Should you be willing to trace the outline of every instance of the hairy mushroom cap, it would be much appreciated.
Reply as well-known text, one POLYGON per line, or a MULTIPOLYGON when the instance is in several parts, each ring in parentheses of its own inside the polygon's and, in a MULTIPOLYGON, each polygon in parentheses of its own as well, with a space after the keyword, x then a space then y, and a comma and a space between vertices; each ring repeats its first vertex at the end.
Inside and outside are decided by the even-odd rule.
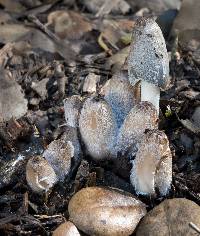
POLYGON ((125 118, 129 112, 133 107, 135 104, 135 99, 134 95, 135 91, 133 87, 131 85, 126 74, 125 74, 121 72, 116 74, 109 80, 106 83, 102 88, 101 90, 101 94, 104 95, 104 99, 106 100, 113 110, 118 127, 120 127, 124 121, 125 118))
POLYGON ((67 98, 63 101, 64 103, 65 119, 68 126, 76 128, 78 125, 79 114, 82 104, 82 98, 78 95, 74 95, 72 96, 67 98))
POLYGON ((124 236, 131 235, 135 229, 140 220, 146 213, 146 209, 144 204, 132 195, 116 189, 96 187, 88 187, 81 190, 74 195, 70 201, 68 207, 68 211, 70 216, 70 220, 81 230, 86 233, 90 235, 115 236, 124 236))
POLYGON ((131 182, 135 189, 138 194, 150 195, 155 193, 155 188, 157 187, 159 191, 162 196, 166 195, 169 191, 172 179, 172 157, 171 152, 169 146, 169 142, 167 137, 163 131, 155 130, 149 130, 144 136, 139 146, 136 156, 135 160, 133 161, 133 165, 130 178, 131 182))
POLYGON ((141 139, 146 129, 154 129, 158 127, 158 117, 157 112, 153 105, 151 103, 147 102, 140 102, 134 106, 127 116, 120 130, 117 141, 116 150, 118 152, 122 153, 128 152, 130 148, 134 148, 138 143, 141 139))
POLYGON ((53 232, 52 236, 80 236, 80 234, 77 229, 75 225, 72 222, 68 221, 64 223, 63 223, 56 228, 53 232))
POLYGON ((112 157, 112 153, 117 131, 116 124, 112 110, 106 101, 95 97, 91 97, 86 100, 81 111, 79 122, 79 127, 82 139, 85 145, 88 152, 94 160, 101 160, 107 158, 112 157))
POLYGON ((34 192, 40 193, 44 191, 48 191, 57 181, 57 177, 53 169, 45 159, 40 156, 34 156, 27 162, 26 171, 26 179, 28 184, 34 192))
POLYGON ((24 95, 21 90, 21 86, 11 77, 11 74, 4 70, 0 69, 0 122, 7 121, 11 119, 12 118, 17 119, 23 116, 27 111, 27 101, 24 97, 24 95))
POLYGON ((143 80, 150 83, 155 85, 165 90, 169 84, 169 61, 165 41, 160 28, 155 21, 151 18, 144 18, 144 17, 136 21, 133 33, 133 40, 131 44, 131 48, 128 61, 128 71, 130 83, 134 85, 138 81, 143 80))
POLYGON ((58 139, 60 140, 55 140, 50 143, 47 148, 44 152, 43 155, 48 162, 52 167, 59 178, 60 181, 64 181, 66 175, 68 175, 70 171, 71 163, 71 159, 73 158, 74 154, 74 147, 72 143, 73 142, 67 141, 66 143, 64 139, 58 139))

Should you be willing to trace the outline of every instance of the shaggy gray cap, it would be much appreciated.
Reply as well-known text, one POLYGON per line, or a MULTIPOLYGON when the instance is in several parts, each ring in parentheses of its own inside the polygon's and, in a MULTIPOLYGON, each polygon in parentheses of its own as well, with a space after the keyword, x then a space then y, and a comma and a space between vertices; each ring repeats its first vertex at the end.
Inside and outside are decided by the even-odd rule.
POLYGON ((168 55, 164 38, 162 34, 161 30, 155 21, 151 18, 140 18, 136 23, 133 33, 133 38, 129 55, 128 62, 128 71, 130 83, 133 85, 140 80, 144 80, 157 86, 164 90, 167 88, 170 82, 169 77, 169 62, 168 55))

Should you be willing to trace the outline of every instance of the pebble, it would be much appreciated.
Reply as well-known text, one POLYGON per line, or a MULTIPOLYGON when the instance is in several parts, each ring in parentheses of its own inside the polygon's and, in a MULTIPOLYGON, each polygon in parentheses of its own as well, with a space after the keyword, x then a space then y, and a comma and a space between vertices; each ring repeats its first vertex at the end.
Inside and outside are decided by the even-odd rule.
POLYGON ((120 190, 108 188, 94 187, 89 187, 81 190, 74 195, 70 201, 68 207, 68 211, 70 216, 70 220, 77 226, 77 228, 90 235, 113 236, 126 236, 131 235, 134 231, 141 218, 146 214, 146 209, 144 204, 132 195, 127 193, 120 190))

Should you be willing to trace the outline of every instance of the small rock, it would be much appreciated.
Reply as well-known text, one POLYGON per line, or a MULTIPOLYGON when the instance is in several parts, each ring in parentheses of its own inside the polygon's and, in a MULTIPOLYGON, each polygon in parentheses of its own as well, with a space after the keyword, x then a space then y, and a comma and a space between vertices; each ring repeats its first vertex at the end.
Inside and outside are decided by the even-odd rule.
POLYGON ((80 236, 80 234, 77 229, 75 225, 69 221, 68 221, 64 223, 63 223, 57 227, 55 231, 54 229, 52 236, 80 236))
POLYGON ((96 93, 97 85, 97 84, 100 80, 100 76, 93 73, 91 73, 87 75, 84 82, 83 88, 83 92, 92 93, 96 93))
POLYGON ((191 201, 184 198, 175 198, 166 200, 157 206, 146 215, 141 222, 136 233, 136 236, 166 236, 170 235, 179 236, 179 235, 186 236, 198 236, 197 232, 189 225, 191 222, 200 228, 200 207, 195 203, 191 201))
POLYGON ((86 233, 90 235, 115 236, 127 236, 132 234, 140 220, 146 213, 145 205, 141 201, 137 200, 134 196, 125 192, 118 190, 114 190, 110 188, 93 187, 89 187, 81 190, 73 196, 69 203, 68 208, 70 219, 79 229, 86 233))

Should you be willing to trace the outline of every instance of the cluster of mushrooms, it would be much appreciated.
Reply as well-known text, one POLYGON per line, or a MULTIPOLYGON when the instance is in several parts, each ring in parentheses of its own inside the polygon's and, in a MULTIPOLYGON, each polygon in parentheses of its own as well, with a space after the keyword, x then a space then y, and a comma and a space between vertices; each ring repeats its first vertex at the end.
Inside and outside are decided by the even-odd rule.
MULTIPOLYGON (((107 160, 115 161, 120 158, 127 158, 132 164, 130 180, 137 194, 153 196, 159 191, 160 196, 165 196, 170 189, 172 178, 172 157, 167 136, 163 131, 158 130, 160 89, 165 90, 169 84, 169 61, 165 41, 157 23, 152 18, 140 18, 134 27, 133 40, 128 60, 128 74, 124 69, 117 73, 105 83, 98 94, 93 94, 86 98, 76 95, 64 99, 64 106, 67 131, 59 140, 55 140, 47 147, 42 156, 32 157, 27 164, 26 175, 27 181, 34 192, 48 191, 57 181, 63 181, 70 171, 72 159, 79 160, 81 153, 81 148, 78 137, 79 133, 87 154, 96 162, 107 160), (140 93, 139 100, 135 94, 140 82, 140 93)), ((126 195, 118 190, 90 187, 81 190, 71 198, 68 208, 70 219, 80 230, 90 235, 130 235, 134 230, 140 220, 146 213, 145 205, 132 195, 126 195), (116 209, 115 219, 110 220, 112 208, 116 209), (113 232, 108 226, 113 224, 113 232), (98 227, 95 222, 99 222, 98 227), (85 214, 82 213, 85 208, 85 214)), ((80 235, 71 222, 65 223, 67 227, 72 226, 75 235, 80 235)))

